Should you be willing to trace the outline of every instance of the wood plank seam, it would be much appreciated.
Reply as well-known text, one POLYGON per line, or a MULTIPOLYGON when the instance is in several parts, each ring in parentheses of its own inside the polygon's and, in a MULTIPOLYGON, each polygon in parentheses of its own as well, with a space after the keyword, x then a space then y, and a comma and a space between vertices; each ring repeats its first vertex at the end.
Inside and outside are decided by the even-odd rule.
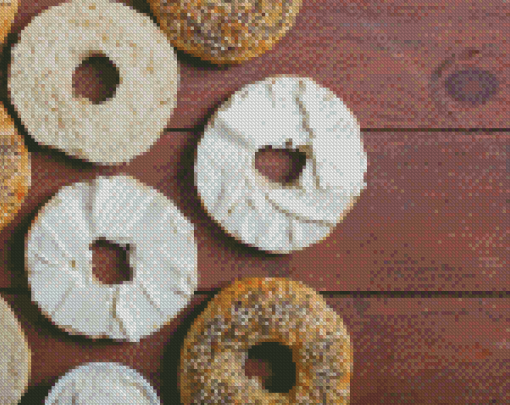
MULTIPOLYGON (((326 298, 339 298, 343 297, 348 298, 374 298, 378 297, 385 298, 473 298, 510 298, 510 291, 318 291, 319 294, 326 298)), ((0 288, 0 294, 25 295, 30 294, 30 289, 14 288, 0 288)), ((194 296, 206 296, 211 297, 218 293, 221 288, 206 290, 196 290, 194 296)))

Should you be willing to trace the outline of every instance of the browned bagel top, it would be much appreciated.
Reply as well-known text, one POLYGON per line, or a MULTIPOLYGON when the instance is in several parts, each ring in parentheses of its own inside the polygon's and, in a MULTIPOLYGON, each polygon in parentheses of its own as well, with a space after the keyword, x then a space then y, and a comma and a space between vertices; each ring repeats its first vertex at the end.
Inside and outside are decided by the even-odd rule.
POLYGON ((197 318, 184 343, 181 356, 181 393, 185 403, 250 403, 273 404, 316 403, 325 399, 330 403, 341 404, 348 403, 350 377, 352 365, 352 350, 349 337, 341 319, 314 290, 301 283, 281 278, 248 278, 236 282, 221 291, 209 304, 205 311, 197 318), (293 351, 293 360, 296 365, 296 385, 287 393, 273 393, 266 390, 259 383, 245 376, 243 368, 248 349, 262 342, 278 342, 287 346, 293 351))
POLYGON ((293 24, 301 5, 301 0, 160 0, 151 0, 152 6, 155 13, 174 46, 211 61, 221 63, 234 63, 257 55, 272 47, 293 24))
POLYGON ((17 12, 19 3, 18 4, 18 0, 0 0, 0 46, 4 42, 5 38, 10 31, 12 22, 17 12))
POLYGON ((26 195, 31 182, 29 153, 24 144, 22 137, 18 133, 11 118, 8 114, 4 107, 0 105, 0 207, 0 229, 10 221, 12 217, 19 209, 26 195))

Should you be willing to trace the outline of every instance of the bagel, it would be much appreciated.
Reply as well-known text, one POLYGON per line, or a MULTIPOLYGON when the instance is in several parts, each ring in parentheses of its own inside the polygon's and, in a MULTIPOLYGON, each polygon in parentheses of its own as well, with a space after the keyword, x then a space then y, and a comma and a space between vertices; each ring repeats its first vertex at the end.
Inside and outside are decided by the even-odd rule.
POLYGON ((33 19, 28 27, 22 32, 20 41, 13 49, 10 69, 9 86, 10 95, 24 125, 33 138, 41 144, 59 149, 70 155, 99 164, 118 164, 129 161, 139 154, 146 152, 159 137, 172 113, 175 104, 179 78, 177 60, 173 49, 165 36, 149 18, 118 2, 106 0, 75 0, 47 9, 33 19), (99 104, 93 104, 89 99, 73 94, 73 74, 83 60, 96 55, 106 56, 117 66, 120 80, 114 96, 99 104))
POLYGON ((197 250, 194 238, 194 227, 164 195, 132 178, 124 176, 105 177, 64 187, 41 209, 30 228, 26 241, 26 264, 33 300, 47 317, 70 334, 80 334, 95 338, 108 338, 135 342, 156 331, 186 306, 197 285, 197 250), (128 260, 133 273, 132 279, 119 284, 101 284, 92 273, 92 253, 89 247, 100 237, 117 243, 121 246, 130 246, 128 260))
POLYGON ((18 0, 0 0, 0 45, 3 43, 10 30, 12 22, 13 21, 18 9, 18 0))
POLYGON ((262 405, 285 404, 348 404, 350 392, 349 387, 353 364, 350 339, 341 319, 315 291, 299 282, 278 278, 248 278, 235 282, 217 294, 195 321, 185 339, 181 352, 180 392, 184 404, 257 404, 262 405), (259 380, 247 377, 243 369, 250 348, 262 342, 277 342, 290 348, 296 369, 296 384, 287 392, 268 392, 259 380))
POLYGON ((272 253, 287 253, 304 248, 325 238, 350 209, 366 185, 364 175, 367 169, 367 157, 362 144, 359 124, 349 109, 328 89, 319 86, 312 79, 283 75, 266 79, 247 86, 234 94, 212 117, 197 148, 195 170, 195 183, 204 207, 211 217, 231 235, 242 242, 272 253), (255 169, 255 156, 257 151, 267 146, 297 150, 306 154, 306 164, 298 179, 288 184, 272 182, 255 169))
POLYGON ((30 373, 31 359, 31 353, 22 328, 7 302, 0 295, 0 340, 1 344, 0 367, 0 405, 13 405, 18 403, 27 387, 30 373))
POLYGON ((46 400, 44 405, 63 405, 82 404, 91 405, 126 404, 149 405, 157 405, 161 403, 154 389, 143 376, 131 368, 119 363, 109 362, 90 362, 73 369, 60 378, 52 389, 46 400))
POLYGON ((265 1, 251 0, 246 1, 214 0, 149 0, 153 12, 161 26, 174 46, 190 54, 216 64, 235 64, 262 54, 272 48, 285 34, 292 27, 301 6, 302 0, 265 1))
POLYGON ((0 106, 0 183, 2 187, 0 194, 0 230, 10 222, 21 207, 31 183, 31 168, 30 155, 24 144, 22 136, 18 134, 13 121, 1 103, 0 106))

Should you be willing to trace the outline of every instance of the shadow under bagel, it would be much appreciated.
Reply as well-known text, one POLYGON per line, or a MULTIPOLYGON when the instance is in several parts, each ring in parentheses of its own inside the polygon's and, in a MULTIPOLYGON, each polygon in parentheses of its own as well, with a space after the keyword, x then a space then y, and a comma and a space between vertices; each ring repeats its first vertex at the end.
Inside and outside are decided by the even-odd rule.
POLYGON ((81 97, 89 100, 94 104, 102 104, 107 102, 114 97, 118 86, 120 85, 120 74, 119 69, 105 54, 96 52, 91 54, 87 58, 83 59, 81 63, 76 69, 73 76, 73 89, 75 97, 81 97))
POLYGON ((187 335, 196 318, 204 311, 216 294, 216 292, 206 294, 202 293, 195 294, 196 297, 199 297, 204 300, 194 307, 187 306, 181 313, 182 321, 177 327, 170 339, 166 342, 162 357, 161 366, 161 379, 160 396, 162 403, 178 404, 182 404, 180 392, 180 386, 179 381, 180 375, 181 353, 182 348, 187 335))
MULTIPOLYGON (((292 350, 284 344, 272 341, 268 342, 264 341, 249 348, 244 368, 247 377, 260 379, 264 388, 270 392, 277 393, 285 393, 291 391, 296 383, 296 366, 292 358, 292 350)), ((165 344, 161 366, 161 384, 160 391, 162 403, 182 404, 180 383, 181 371, 180 367, 181 363, 183 345, 188 333, 196 319, 201 315, 215 297, 221 292, 221 288, 212 292, 195 294, 196 297, 203 297, 203 301, 195 306, 184 309, 180 316, 184 319, 179 324, 169 340, 165 344)), ((230 284, 226 282, 222 288, 230 284)))
POLYGON ((148 373, 140 364, 144 364, 148 361, 142 357, 144 353, 149 352, 148 348, 143 346, 163 343, 167 348, 181 345, 194 318, 200 313, 208 302, 207 296, 203 294, 192 298, 192 302, 186 307, 173 319, 164 325, 163 329, 137 343, 123 342, 117 342, 107 339, 94 340, 83 336, 72 336, 61 330, 42 314, 36 304, 31 301, 30 293, 22 292, 11 305, 17 314, 21 313, 20 322, 24 325, 29 325, 25 331, 29 347, 36 347, 45 341, 47 348, 40 352, 32 352, 32 370, 28 388, 19 404, 44 404, 47 396, 62 376, 72 369, 85 362, 104 361, 118 362, 133 368, 143 375, 151 384, 161 398, 170 398, 167 403, 178 403, 177 384, 173 387, 169 385, 178 368, 178 363, 165 364, 156 375, 148 373), (36 364, 40 366, 41 356, 58 349, 62 349, 60 358, 50 360, 55 374, 40 380, 41 371, 33 368, 36 364), (136 351, 142 354, 134 358, 129 355, 129 351, 136 351), (78 362, 72 357, 72 353, 86 360, 78 362), (36 336, 38 341, 33 341, 36 336))
POLYGON ((29 386, 20 401, 18 405, 23 405, 44 404, 47 396, 50 391, 55 384, 59 378, 52 378, 51 381, 45 381, 44 383, 33 386, 29 386))

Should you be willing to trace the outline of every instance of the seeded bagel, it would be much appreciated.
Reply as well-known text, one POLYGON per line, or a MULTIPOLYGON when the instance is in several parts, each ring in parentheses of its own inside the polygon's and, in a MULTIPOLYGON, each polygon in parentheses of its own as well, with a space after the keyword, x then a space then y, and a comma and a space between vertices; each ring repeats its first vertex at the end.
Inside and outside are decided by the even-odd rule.
POLYGON ((172 44, 177 48, 208 61, 219 64, 231 64, 238 63, 261 54, 272 48, 285 34, 293 24, 301 6, 302 0, 232 0, 149 0, 151 8, 162 28, 167 34, 172 44))
POLYGON ((5 38, 9 32, 11 27, 12 22, 17 12, 18 8, 18 0, 0 0, 0 46, 4 42, 5 38))
POLYGON ((349 386, 353 363, 350 339, 341 319, 315 291, 301 283, 281 278, 247 278, 233 283, 216 295, 192 326, 185 340, 181 353, 181 367, 180 382, 181 398, 184 404, 258 404, 263 405, 286 404, 347 404, 349 400, 349 386), (263 342, 278 342, 290 348, 296 368, 296 385, 287 393, 270 392, 264 388, 259 380, 247 377, 243 369, 250 347, 263 342))
POLYGON ((23 139, 17 132, 13 122, 4 107, 0 103, 0 183, 1 187, 0 194, 0 230, 9 223, 20 208, 30 186, 31 182, 30 156, 24 144, 23 139))

